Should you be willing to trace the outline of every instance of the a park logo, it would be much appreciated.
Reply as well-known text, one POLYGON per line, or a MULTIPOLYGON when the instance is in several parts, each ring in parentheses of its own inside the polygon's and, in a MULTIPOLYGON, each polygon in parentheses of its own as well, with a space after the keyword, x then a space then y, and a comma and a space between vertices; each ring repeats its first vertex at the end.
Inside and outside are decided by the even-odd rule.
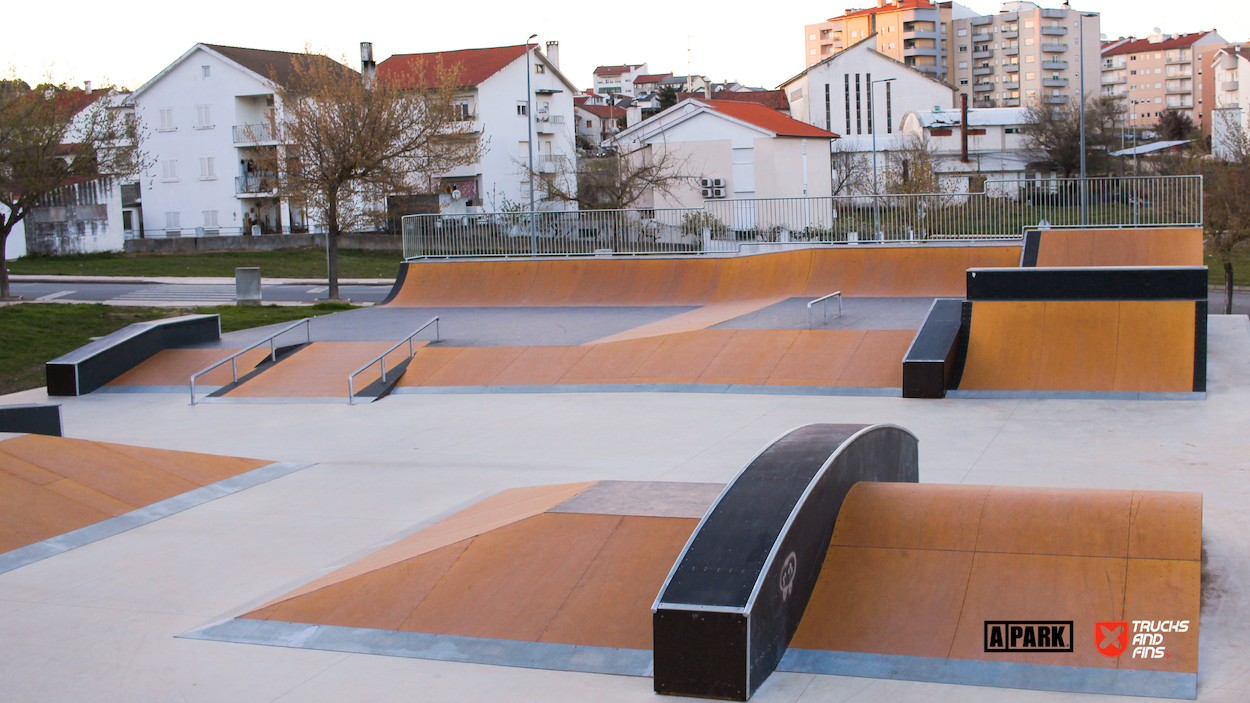
POLYGON ((790 593, 792 592, 797 571, 797 555, 792 551, 786 558, 781 569, 779 580, 780 589, 783 601, 787 600, 790 593))
POLYGON ((985 621, 984 642, 985 653, 1028 652, 1073 652, 1072 632, 1073 621, 985 621))
POLYGON ((1128 636, 1129 632, 1128 621, 1101 621, 1095 623, 1095 644, 1098 651, 1104 656, 1114 658, 1122 654, 1128 645, 1128 636))

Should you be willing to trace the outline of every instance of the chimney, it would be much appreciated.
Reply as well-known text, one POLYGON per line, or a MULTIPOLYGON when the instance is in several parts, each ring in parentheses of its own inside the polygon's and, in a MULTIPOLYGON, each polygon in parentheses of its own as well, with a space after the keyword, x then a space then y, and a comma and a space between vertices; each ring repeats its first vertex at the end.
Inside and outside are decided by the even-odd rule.
POLYGON ((84 82, 85 92, 87 95, 91 95, 93 92, 93 86, 92 81, 89 80, 84 82))
POLYGON ((546 56, 549 62, 558 70, 560 68, 559 53, 559 48, 558 41, 548 41, 546 44, 546 56))
POLYGON ((363 83, 367 87, 371 87, 374 81, 376 73, 376 63, 373 58, 372 46, 371 42, 361 42, 360 46, 361 60, 361 71, 363 83))
POLYGON ((960 94, 961 112, 961 162, 965 163, 969 163, 968 150, 968 121, 969 119, 968 96, 965 92, 960 94))

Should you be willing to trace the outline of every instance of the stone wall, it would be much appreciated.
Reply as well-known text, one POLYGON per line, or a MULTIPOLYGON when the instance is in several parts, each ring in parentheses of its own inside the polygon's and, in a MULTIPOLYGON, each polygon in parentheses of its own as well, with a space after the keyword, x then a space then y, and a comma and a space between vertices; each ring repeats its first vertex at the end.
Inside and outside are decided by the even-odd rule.
MULTIPOLYGON (((246 236, 186 237, 166 238, 134 239, 125 241, 125 253, 184 253, 239 251, 270 251, 284 249, 313 247, 325 248, 325 234, 319 233, 301 234, 246 236)), ((365 233, 341 234, 338 244, 340 249, 402 252, 402 238, 398 235, 365 233)))

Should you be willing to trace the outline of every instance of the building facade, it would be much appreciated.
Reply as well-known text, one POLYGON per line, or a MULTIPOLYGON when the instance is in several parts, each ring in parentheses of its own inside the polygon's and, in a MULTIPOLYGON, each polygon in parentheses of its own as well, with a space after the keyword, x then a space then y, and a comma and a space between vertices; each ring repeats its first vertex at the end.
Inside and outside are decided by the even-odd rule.
POLYGON ((1143 39, 1128 37, 1105 43, 1102 48, 1101 95, 1118 97, 1124 100, 1131 124, 1141 128, 1155 126, 1164 111, 1173 110, 1187 116, 1206 133, 1210 133, 1211 117, 1210 99, 1215 96, 1215 82, 1211 77, 1210 66, 1216 52, 1226 44, 1214 30, 1180 35, 1170 35, 1156 32, 1143 39))
POLYGON ((973 106, 978 108, 1026 106, 1033 99, 1049 105, 1060 105, 1079 100, 1082 77, 1086 96, 1098 95, 1101 57, 1099 14, 1070 9, 1067 5, 1056 9, 1042 8, 1031 2, 1005 2, 1000 13, 953 20, 950 59, 950 83, 961 92, 969 92, 973 106))
POLYGON ((998 189, 993 184, 1007 182, 1009 189, 1014 189, 1019 181, 1049 178, 1051 170, 1044 158, 1036 159, 1030 150, 1024 130, 1028 122, 1028 113, 1026 108, 982 108, 969 110, 966 129, 963 123, 961 110, 919 110, 906 113, 901 120, 901 133, 924 139, 940 160, 938 167, 946 186, 957 192, 993 192, 998 189), (965 138, 967 142, 967 161, 963 160, 965 138))
POLYGON ((1213 62, 1210 80, 1215 84, 1215 99, 1211 117, 1212 151, 1219 158, 1230 158, 1250 146, 1246 141, 1250 136, 1250 85, 1242 86, 1240 78, 1250 79, 1250 49, 1238 45, 1217 51, 1213 62))
POLYGON ((822 22, 805 26, 805 63, 809 67, 876 34, 877 50, 884 55, 945 81, 949 79, 949 29, 953 20, 973 16, 973 12, 955 2, 932 2, 928 0, 877 0, 877 7, 847 10, 844 14, 822 22))
POLYGON ((634 82, 636 78, 648 75, 647 63, 641 64, 628 64, 608 66, 598 66, 593 73, 593 86, 594 92, 607 95, 613 95, 620 94, 632 96, 636 94, 634 82))

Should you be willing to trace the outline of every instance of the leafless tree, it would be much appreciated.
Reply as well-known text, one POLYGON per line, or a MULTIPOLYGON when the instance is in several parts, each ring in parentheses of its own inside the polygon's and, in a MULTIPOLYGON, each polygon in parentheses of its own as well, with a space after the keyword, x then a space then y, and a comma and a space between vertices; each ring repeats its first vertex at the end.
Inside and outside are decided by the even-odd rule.
POLYGON ((279 108, 271 117, 275 137, 283 146, 269 152, 282 196, 303 207, 327 227, 328 298, 338 299, 338 236, 378 217, 385 196, 428 190, 435 179, 455 167, 473 163, 480 158, 483 146, 456 103, 460 71, 458 66, 420 66, 410 74, 390 74, 367 82, 344 64, 306 50, 304 55, 294 59, 292 76, 278 86, 279 108))
MULTIPOLYGON (((1081 154, 1080 141, 1080 103, 1072 101, 1059 105, 1044 104, 1040 97, 1035 97, 1027 104, 1024 131, 1027 145, 1037 159, 1051 161, 1066 178, 1079 174, 1081 154)), ((1086 173, 1109 173, 1111 162, 1109 154, 1121 142, 1116 127, 1123 122, 1124 105, 1117 97, 1094 97, 1087 100, 1085 113, 1086 173)))
POLYGON ((1250 240, 1250 181, 1250 137, 1244 125, 1226 113, 1216 113, 1225 122, 1217 126, 1224 131, 1225 147, 1222 159, 1207 159, 1203 161, 1204 207, 1204 230, 1207 250, 1222 264, 1225 286, 1225 314, 1231 314, 1234 277, 1233 259, 1235 254, 1243 251, 1250 240))
MULTIPOLYGON (((16 225, 28 216, 49 195, 66 186, 102 177, 125 179, 139 175, 148 165, 142 147, 142 133, 133 115, 124 114, 114 102, 119 95, 108 89, 89 94, 80 89, 67 89, 63 86, 41 85, 31 91, 23 81, 11 80, 0 85, 0 202, 8 211, 0 214, 0 253, 4 250, 8 237, 16 225)), ((0 299, 11 298, 7 266, 0 255, 0 299)))
POLYGON ((844 145, 843 140, 834 140, 831 146, 830 163, 832 174, 832 195, 849 195, 866 192, 871 189, 871 160, 861 152, 857 152, 844 145))
POLYGON ((882 190, 887 193, 903 194, 942 193, 949 189, 949 184, 942 179, 939 167, 941 159, 934 146, 925 138, 915 135, 910 135, 895 138, 889 149, 884 152, 884 162, 881 166, 879 177, 882 190))
MULTIPOLYGON (((579 209, 618 209, 635 207, 648 196, 673 193, 678 187, 694 183, 697 178, 691 171, 687 159, 675 151, 662 146, 648 145, 637 150, 623 154, 613 150, 578 153, 575 164, 560 161, 554 173, 533 173, 536 183, 547 199, 576 204, 579 209)), ((521 163, 522 173, 528 173, 527 165, 521 163)))

